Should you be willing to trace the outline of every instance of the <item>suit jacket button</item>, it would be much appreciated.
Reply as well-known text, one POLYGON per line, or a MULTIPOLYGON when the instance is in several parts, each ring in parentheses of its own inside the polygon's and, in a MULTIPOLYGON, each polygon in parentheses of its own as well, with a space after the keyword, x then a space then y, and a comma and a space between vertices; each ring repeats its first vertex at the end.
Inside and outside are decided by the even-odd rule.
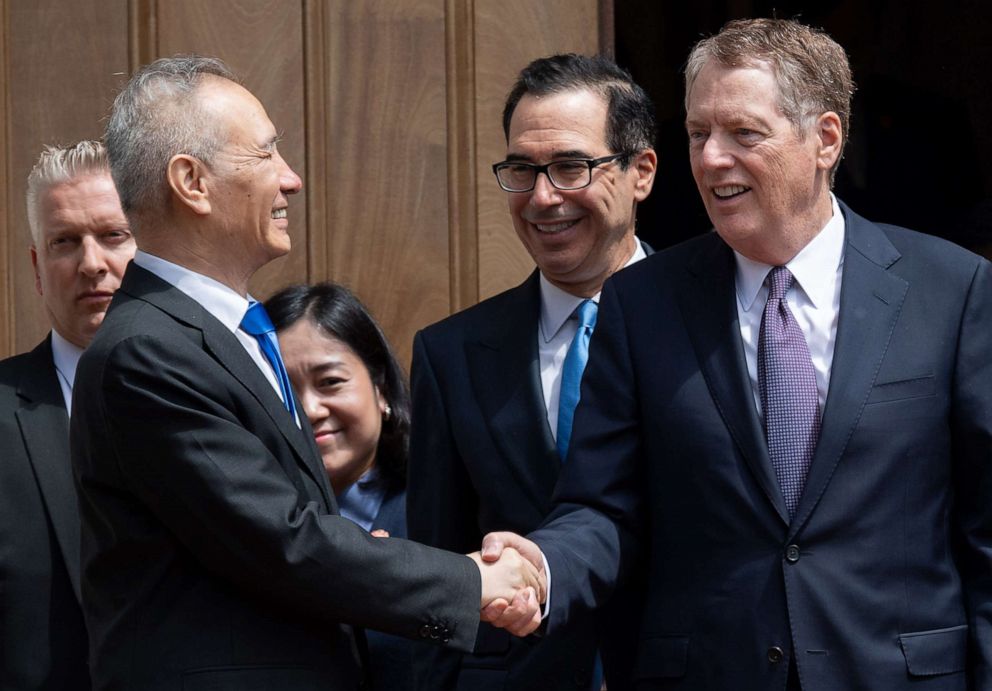
POLYGON ((791 564, 798 562, 800 558, 800 549, 797 545, 793 544, 787 547, 785 553, 785 557, 787 561, 791 564))
POLYGON ((784 652, 781 647, 773 646, 768 649, 767 654, 768 661, 776 664, 781 662, 784 658, 784 652))

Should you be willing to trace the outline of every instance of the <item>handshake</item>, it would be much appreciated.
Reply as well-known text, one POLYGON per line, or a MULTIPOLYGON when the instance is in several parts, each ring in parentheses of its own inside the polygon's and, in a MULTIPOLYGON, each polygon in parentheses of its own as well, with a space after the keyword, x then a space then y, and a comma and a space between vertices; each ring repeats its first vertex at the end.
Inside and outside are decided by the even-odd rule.
POLYGON ((548 585, 543 554, 536 544, 513 533, 502 532, 487 534, 483 541, 482 550, 468 555, 477 565, 480 571, 482 586, 480 619, 517 636, 526 636, 538 628, 542 619, 542 605, 546 602, 548 585))

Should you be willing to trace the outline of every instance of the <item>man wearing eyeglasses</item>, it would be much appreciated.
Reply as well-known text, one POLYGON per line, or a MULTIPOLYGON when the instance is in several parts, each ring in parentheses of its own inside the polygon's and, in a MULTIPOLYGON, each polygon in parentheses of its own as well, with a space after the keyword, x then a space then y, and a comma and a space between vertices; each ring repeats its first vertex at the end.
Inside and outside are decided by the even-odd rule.
MULTIPOLYGON (((497 184, 504 190, 516 233, 538 267, 522 284, 423 330, 415 339, 412 372, 413 418, 408 498, 409 537, 444 549, 477 548, 483 535, 492 530, 530 531, 544 519, 567 447, 588 340, 595 323, 599 293, 607 277, 644 257, 649 249, 635 238, 635 208, 651 191, 658 159, 653 147, 655 126, 652 103, 630 75, 605 57, 558 55, 536 60, 523 70, 507 99, 502 120, 508 146, 505 160, 493 166, 497 184)), ((612 690, 623 687, 617 674, 630 666, 613 655, 626 652, 622 636, 609 631, 611 645, 603 648, 596 639, 597 623, 588 617, 539 640, 517 640, 483 623, 473 656, 430 650, 418 659, 417 684, 419 689, 599 689, 601 674, 595 650, 600 646, 612 690)))

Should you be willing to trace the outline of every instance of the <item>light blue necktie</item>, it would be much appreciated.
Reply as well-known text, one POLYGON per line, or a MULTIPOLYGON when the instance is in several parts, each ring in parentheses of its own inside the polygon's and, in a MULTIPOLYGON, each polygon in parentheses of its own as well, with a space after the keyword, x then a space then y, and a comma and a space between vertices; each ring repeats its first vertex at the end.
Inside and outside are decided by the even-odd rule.
POLYGON ((557 435, 556 443, 560 458, 564 461, 567 455, 572 428, 574 412, 579 400, 582 375, 587 362, 591 335, 595 327, 597 319, 598 305, 589 298, 581 303, 576 310, 579 326, 566 355, 563 365, 559 401, 557 435))
POLYGON ((272 367, 279 385, 285 406, 295 420, 296 416, 293 395, 290 381, 282 359, 274 327, 263 305, 256 301, 251 301, 248 309, 239 326, 246 332, 255 337, 259 344, 262 352, 272 367))

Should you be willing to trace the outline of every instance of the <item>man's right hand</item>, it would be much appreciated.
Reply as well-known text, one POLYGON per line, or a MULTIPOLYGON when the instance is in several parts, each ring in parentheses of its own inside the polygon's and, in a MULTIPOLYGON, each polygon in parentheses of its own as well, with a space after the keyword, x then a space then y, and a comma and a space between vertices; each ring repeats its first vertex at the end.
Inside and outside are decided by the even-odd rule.
MULTIPOLYGON (((511 532, 494 532, 486 535, 483 541, 481 556, 484 561, 490 563, 497 563, 508 554, 513 554, 529 563, 539 574, 541 586, 537 599, 539 605, 543 605, 547 596, 547 578, 544 558, 538 546, 530 540, 511 532)), ((530 634, 540 626, 541 618, 540 606, 533 608, 530 602, 524 600, 524 594, 519 592, 512 600, 497 599, 491 602, 482 609, 481 619, 498 628, 502 628, 515 635, 522 636, 530 634)))

